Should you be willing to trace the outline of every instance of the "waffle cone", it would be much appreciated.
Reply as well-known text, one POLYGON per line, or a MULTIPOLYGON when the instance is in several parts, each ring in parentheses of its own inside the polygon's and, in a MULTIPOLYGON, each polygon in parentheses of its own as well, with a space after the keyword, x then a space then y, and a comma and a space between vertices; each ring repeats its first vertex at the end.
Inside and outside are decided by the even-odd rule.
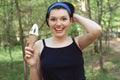
POLYGON ((29 45, 27 46, 32 47, 33 47, 38 38, 38 36, 30 34, 29 37, 28 41, 29 45))

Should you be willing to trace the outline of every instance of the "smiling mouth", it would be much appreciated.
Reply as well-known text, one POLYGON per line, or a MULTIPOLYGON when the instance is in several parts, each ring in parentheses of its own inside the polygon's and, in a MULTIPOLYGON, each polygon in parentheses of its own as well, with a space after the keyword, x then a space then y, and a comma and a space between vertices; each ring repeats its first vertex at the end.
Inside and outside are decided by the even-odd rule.
POLYGON ((61 32, 65 29, 63 28, 59 27, 61 28, 54 28, 56 32, 60 33, 61 32))

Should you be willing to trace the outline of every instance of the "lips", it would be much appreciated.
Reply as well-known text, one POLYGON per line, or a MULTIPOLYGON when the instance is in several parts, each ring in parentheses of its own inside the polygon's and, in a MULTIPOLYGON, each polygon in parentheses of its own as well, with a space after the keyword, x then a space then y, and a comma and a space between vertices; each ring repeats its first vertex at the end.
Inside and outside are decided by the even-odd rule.
POLYGON ((55 28, 54 28, 57 33, 61 33, 64 29, 65 28, 59 27, 55 28))

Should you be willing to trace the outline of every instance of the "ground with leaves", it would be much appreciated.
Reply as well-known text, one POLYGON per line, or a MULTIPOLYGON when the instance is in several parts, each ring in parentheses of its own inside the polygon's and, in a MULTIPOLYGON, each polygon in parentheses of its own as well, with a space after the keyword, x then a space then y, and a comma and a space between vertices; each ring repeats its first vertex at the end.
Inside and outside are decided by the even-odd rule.
POLYGON ((117 52, 118 52, 119 57, 118 55, 119 58, 120 56, 120 38, 116 38, 118 39, 114 39, 110 41, 110 47, 112 48, 117 52))
MULTIPOLYGON (((118 77, 118 80, 120 80, 120 75, 119 77, 120 73, 120 38, 116 38, 118 39, 114 39, 110 41, 110 47, 117 52, 114 54, 112 54, 108 55, 116 59, 117 61, 118 59, 118 65, 117 63, 118 67, 115 65, 113 65, 113 69, 112 67, 111 72, 117 79, 118 77), (114 75, 112 72, 112 71, 115 71, 114 75), (115 73, 116 73, 116 74, 115 75, 115 73)), ((115 62, 117 62, 116 60, 115 62)))

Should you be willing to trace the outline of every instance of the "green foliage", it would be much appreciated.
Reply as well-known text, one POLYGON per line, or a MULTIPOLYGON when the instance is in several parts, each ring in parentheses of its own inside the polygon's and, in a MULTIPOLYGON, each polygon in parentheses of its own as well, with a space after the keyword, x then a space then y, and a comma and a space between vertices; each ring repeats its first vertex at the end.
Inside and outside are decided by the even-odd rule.
MULTIPOLYGON (((19 61, 23 60, 22 57, 22 55, 21 46, 15 46, 11 48, 11 52, 14 59, 14 61, 19 61)), ((10 59, 7 47, 0 47, 0 63, 2 60, 2 62, 6 61, 4 62, 9 62, 10 60, 10 59)))
POLYGON ((16 32, 13 27, 15 26, 12 27, 8 26, 2 30, 2 36, 1 34, 2 39, 1 37, 2 42, 5 46, 9 44, 11 45, 12 46, 18 45, 19 44, 19 40, 18 42, 16 35, 17 37, 16 32), (10 27, 9 32, 8 34, 8 27, 10 27), (10 42, 11 43, 9 43, 9 42, 10 42))
POLYGON ((24 80, 24 77, 23 72, 24 74, 23 67, 23 62, 21 61, 17 61, 12 64, 15 65, 11 68, 9 64, 9 63, 4 62, 0 62, 1 66, 0 64, 0 76, 1 80, 24 80))
POLYGON ((11 67, 9 54, 6 48, 2 47, 0 47, 0 80, 24 80, 24 76, 23 72, 24 74, 23 64, 23 60, 22 56, 21 47, 19 46, 15 46, 17 47, 12 47, 12 48, 11 52, 12 50, 13 61, 12 65, 14 66, 12 66, 11 67))
POLYGON ((104 71, 100 71, 96 73, 95 80, 107 80, 105 79, 110 80, 118 80, 110 75, 109 74, 109 73, 105 71, 103 72, 104 71))
POLYGON ((68 34, 69 35, 72 37, 78 36, 79 34, 77 27, 77 24, 73 24, 70 28, 68 34))

